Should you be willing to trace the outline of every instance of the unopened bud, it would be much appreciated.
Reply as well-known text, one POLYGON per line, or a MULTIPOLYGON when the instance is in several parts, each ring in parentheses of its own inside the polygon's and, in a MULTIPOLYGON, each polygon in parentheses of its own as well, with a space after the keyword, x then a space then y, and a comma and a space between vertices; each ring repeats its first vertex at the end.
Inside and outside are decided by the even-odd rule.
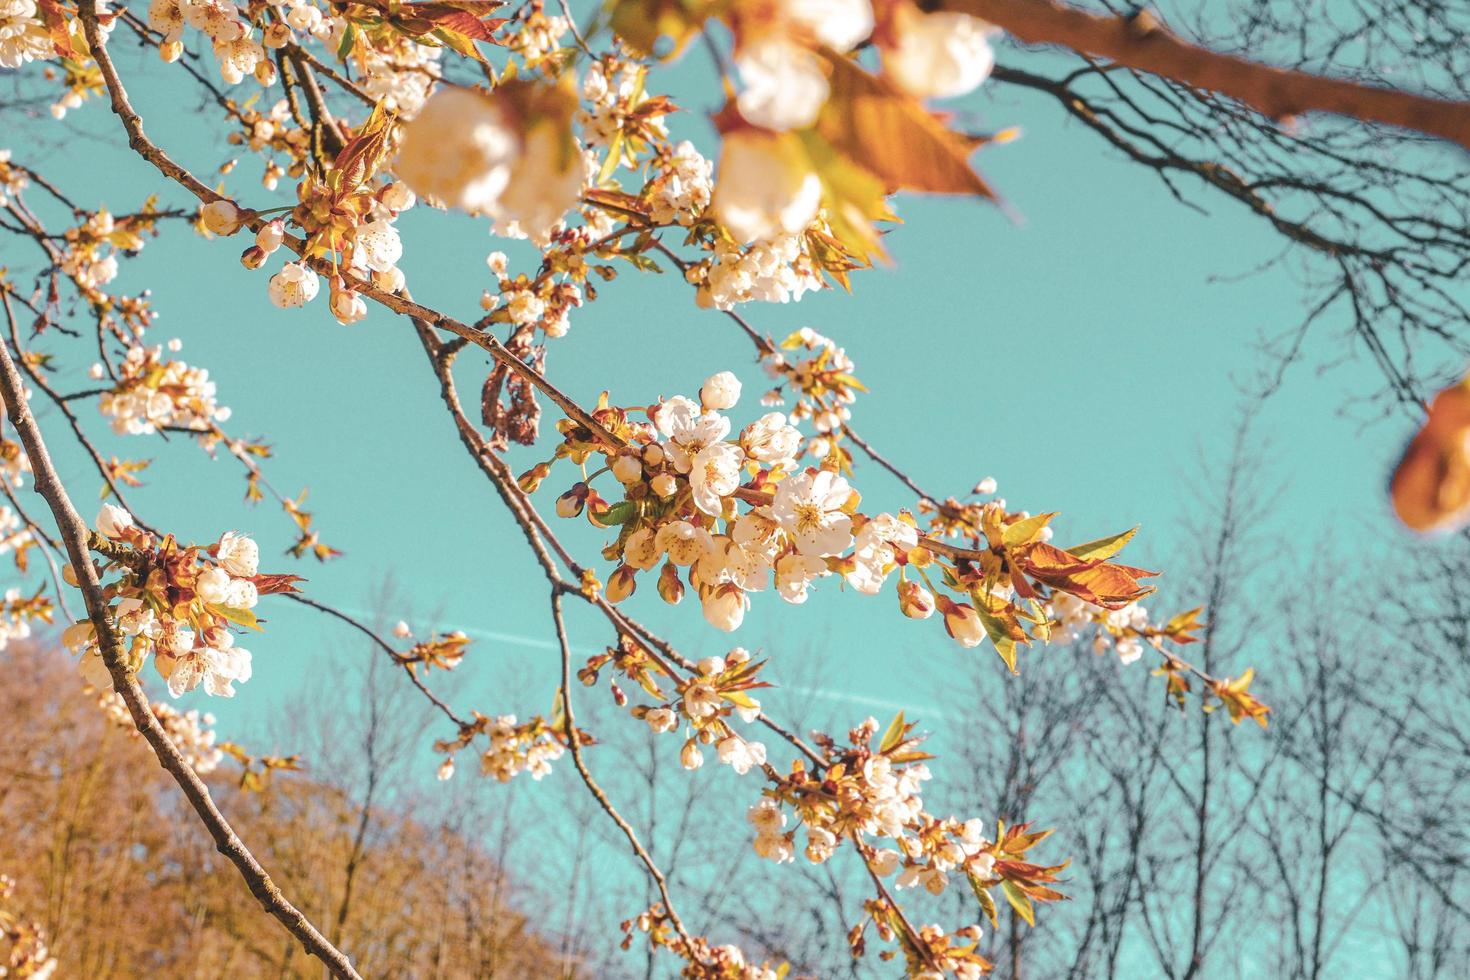
POLYGON ((251 245, 242 252, 240 260, 243 266, 247 269, 253 270, 261 268, 267 259, 267 253, 257 245, 251 245))
POLYGON ((623 484, 630 484, 640 481, 642 474, 642 465, 636 456, 621 455, 611 463, 611 471, 616 479, 623 484))
POLYGON ((683 748, 680 754, 680 760, 682 767, 688 770, 698 769, 703 763, 703 755, 694 740, 690 739, 683 748))
POLYGON ((585 483, 579 482, 557 499, 555 506, 556 513, 563 518, 572 518, 578 516, 584 508, 588 494, 588 488, 585 483))
POLYGON ((618 567, 609 579, 605 590, 607 599, 613 603, 617 603, 632 595, 636 589, 636 573, 634 569, 625 564, 618 567))
POLYGON ((667 604, 677 604, 682 600, 685 588, 677 569, 672 563, 666 563, 660 571, 658 586, 659 594, 667 604))
POLYGON ((904 615, 910 618, 927 619, 933 614, 935 607, 933 595, 916 581, 901 581, 898 587, 899 604, 904 615))

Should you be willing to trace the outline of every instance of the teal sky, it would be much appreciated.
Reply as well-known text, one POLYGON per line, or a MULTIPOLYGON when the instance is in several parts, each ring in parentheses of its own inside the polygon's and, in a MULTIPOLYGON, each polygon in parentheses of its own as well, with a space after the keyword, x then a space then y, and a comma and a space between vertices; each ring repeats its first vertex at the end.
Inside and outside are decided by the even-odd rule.
MULTIPOLYGON (((1280 252, 1280 240, 1244 209, 1199 192, 1208 216, 1178 205, 1150 173, 1113 157, 1091 135, 1064 124, 1050 103, 996 86, 961 106, 983 126, 1022 125, 1024 138, 980 154, 978 163, 1021 219, 982 202, 905 196, 888 243, 896 266, 856 275, 854 295, 829 290, 790 305, 750 304, 742 312, 776 337, 807 324, 845 344, 870 392, 854 406, 854 426, 932 492, 961 494, 991 474, 1012 506, 1061 511, 1060 538, 1085 540, 1142 523, 1131 558, 1166 570, 1158 603, 1170 604, 1169 556, 1179 522, 1201 492, 1200 459, 1219 456, 1263 363, 1256 341, 1296 325, 1304 296, 1283 264, 1240 278, 1280 252)), ((360 610, 373 586, 391 574, 429 626, 544 638, 547 624, 542 584, 514 528, 458 443, 408 323, 377 310, 353 328, 336 325, 322 304, 282 312, 265 298, 269 269, 248 273, 236 260, 244 238, 203 242, 175 224, 122 269, 120 289, 153 288, 156 340, 182 337, 184 360, 210 368, 235 433, 265 437, 277 450, 266 475, 287 494, 307 486, 322 535, 346 556, 325 565, 279 557, 267 566, 306 575, 312 597, 360 610)), ((1319 332, 1261 416, 1274 520, 1299 535, 1330 527, 1347 536, 1392 533, 1381 488, 1409 424, 1397 418, 1365 426, 1342 407, 1379 389, 1377 370, 1357 359, 1322 375, 1315 367, 1343 350, 1331 328, 1319 332)), ((763 380, 747 340, 721 315, 696 309, 679 277, 624 274, 575 316, 570 336, 551 345, 549 374, 584 403, 608 386, 616 403, 645 404, 664 394, 692 393, 710 372, 733 368, 748 387, 736 424, 754 417, 763 380)), ((780 646, 828 648, 843 663, 834 692, 922 703, 930 680, 865 669, 892 657, 963 658, 935 623, 915 624, 896 615, 891 594, 869 599, 828 586, 804 609, 761 594, 736 640, 780 656, 780 646)), ((210 460, 188 442, 112 436, 89 410, 84 416, 106 453, 155 459, 132 499, 150 520, 202 540, 230 527, 250 531, 275 556, 291 541, 291 528, 275 506, 246 507, 238 464, 210 460)), ((499 246, 529 267, 529 247, 491 240, 483 223, 419 208, 401 220, 409 285, 418 300, 470 320, 489 279, 483 256, 499 246)), ((183 200, 123 148, 110 116, 92 103, 72 116, 65 154, 48 153, 47 172, 84 201, 127 211, 160 187, 165 203, 183 200), (92 156, 104 154, 110 170, 99 180, 92 156)), ((263 609, 272 626, 254 645, 258 669, 243 699, 213 706, 228 725, 251 729, 337 628, 278 602, 263 609)), ((193 92, 134 86, 149 133, 195 172, 208 173, 229 157, 226 146, 199 138, 193 92)), ((631 604, 694 652, 723 647, 692 603, 668 610, 646 588, 631 604)), ((551 690, 555 665, 541 652, 499 639, 479 645, 470 662, 478 680, 491 662, 530 655, 551 690)), ((855 482, 874 509, 912 505, 902 486, 860 461, 855 482)), ((225 185, 256 208, 277 204, 244 165, 225 185)), ((78 457, 64 455, 76 495, 90 507, 97 481, 78 457)), ((710 95, 676 92, 696 133, 710 95)), ((567 531, 589 554, 603 537, 584 525, 567 531)), ((76 344, 55 335, 40 345, 61 355, 76 344)), ((518 468, 540 457, 520 451, 518 468)))
MULTIPOLYGON (((896 266, 856 275, 854 296, 831 291, 785 306, 750 304, 741 312, 775 337, 807 324, 845 345, 870 393, 854 405, 853 426, 933 493, 962 495, 981 477, 994 476, 1013 507, 1060 511, 1063 544, 1144 525, 1128 557, 1166 572, 1155 607, 1172 608, 1188 584, 1166 573, 1201 489, 1200 458, 1221 456, 1262 362, 1256 341, 1296 326, 1304 312, 1303 291, 1277 257, 1282 241, 1244 208, 1190 187, 1207 216, 1178 205, 1151 173, 1120 160, 1041 98, 995 86, 959 105, 983 127, 1022 126, 1024 138, 981 154, 977 163, 1022 220, 981 202, 904 197, 897 204, 904 221, 887 239, 896 266)), ((324 566, 283 556, 292 529, 275 505, 245 506, 243 474, 229 457, 212 462, 188 441, 112 436, 92 407, 82 415, 104 453, 155 459, 133 501, 149 521, 201 542, 236 527, 262 541, 263 570, 302 573, 309 596, 360 612, 373 588, 391 575, 413 607, 383 612, 424 630, 460 628, 480 638, 462 668, 469 676, 456 706, 525 715, 547 710, 557 678, 543 582, 510 520, 459 444, 409 324, 378 309, 352 328, 331 320, 323 296, 303 310, 279 311, 266 298, 267 269, 248 273, 237 261, 244 237, 206 243, 176 225, 123 267, 119 290, 153 289, 155 343, 180 336, 183 360, 210 368, 235 434, 265 437, 277 450, 265 474, 287 494, 307 486, 322 536, 346 555, 324 566), (531 701, 503 703, 497 685, 521 672, 540 689, 531 701)), ((695 656, 741 644, 772 656, 771 677, 811 677, 814 659, 846 724, 891 703, 922 710, 935 699, 935 668, 989 655, 958 648, 935 621, 919 624, 901 618, 891 589, 872 599, 827 586, 803 608, 760 594, 742 630, 730 639, 706 626, 694 602, 669 610, 647 584, 629 606, 695 656)), ((1321 375, 1316 366, 1343 353, 1343 339, 1326 323, 1260 416, 1272 523, 1303 542, 1331 530, 1347 546, 1402 532, 1389 523, 1382 485, 1411 424, 1400 416, 1366 425, 1342 409, 1381 388, 1376 368, 1357 358, 1321 375)), ((679 277, 624 274, 574 317, 570 336, 551 345, 548 374, 584 404, 606 386, 617 404, 647 404, 661 395, 693 394, 707 374, 732 368, 747 385, 736 425, 756 417, 763 380, 748 341, 721 315, 696 309, 679 277)), ((86 205, 129 211, 155 189, 169 205, 185 199, 128 152, 103 104, 94 101, 68 118, 67 136, 44 123, 0 137, 24 160, 29 133, 45 139, 44 171, 86 205)), ((253 640, 255 675, 233 702, 209 703, 230 738, 269 740, 277 710, 352 637, 319 615, 267 599, 267 633, 253 640)), ((491 240, 485 224, 417 208, 401 220, 408 280, 416 300, 468 320, 490 280, 483 257, 505 247, 515 268, 530 269, 529 249, 491 240)), ((199 174, 229 158, 224 142, 201 139, 194 90, 129 53, 122 69, 145 67, 155 81, 133 91, 150 135, 199 174)), ((854 482, 874 510, 913 505, 903 488, 860 458, 854 482)), ((96 510, 97 477, 75 452, 61 450, 64 473, 83 512, 96 510)), ((678 68, 675 91, 697 133, 712 95, 686 79, 701 63, 678 68)), ((264 192, 245 166, 225 186, 258 209, 287 202, 264 192)), ((52 334, 37 346, 86 366, 85 344, 52 334)), ((578 615, 572 620, 579 648, 601 645, 607 631, 578 615)), ((593 556, 603 533, 562 522, 583 556, 593 556)), ((60 417, 41 411, 51 445, 65 444, 60 417)), ((537 498, 547 510, 559 489, 555 474, 537 498)), ((2 262, 28 263, 10 240, 2 262)), ((517 452, 518 469, 545 454, 517 452)))

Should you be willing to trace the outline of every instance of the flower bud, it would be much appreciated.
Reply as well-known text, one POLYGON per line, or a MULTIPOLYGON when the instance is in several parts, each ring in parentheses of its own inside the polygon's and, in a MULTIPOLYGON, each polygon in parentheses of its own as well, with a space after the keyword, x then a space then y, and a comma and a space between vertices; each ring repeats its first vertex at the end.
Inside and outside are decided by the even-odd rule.
POLYGON ((333 281, 329 304, 332 314, 343 326, 361 321, 367 314, 366 302, 357 292, 346 288, 342 279, 338 277, 333 281))
POLYGON ((123 537, 125 533, 134 526, 134 520, 131 514, 121 507, 108 503, 104 503, 99 512, 95 525, 99 533, 108 538, 115 539, 123 537))
POLYGON ((660 572, 657 588, 661 596, 667 604, 678 604, 683 598, 685 587, 679 576, 677 568, 671 563, 665 563, 660 572))
POLYGON ((703 755, 694 740, 690 739, 683 748, 680 755, 680 762, 684 769, 691 770, 698 769, 703 763, 703 755))
POLYGON ((403 272, 395 266, 385 271, 373 271, 372 278, 374 285, 386 292, 397 293, 403 290, 406 284, 406 278, 403 272))
POLYGON ((159 48, 160 58, 166 63, 173 63, 179 60, 183 53, 184 48, 181 40, 169 40, 162 43, 159 48))
POLYGON ((559 517, 566 518, 572 518, 581 514, 586 502, 589 489, 585 483, 579 482, 558 498, 555 505, 555 510, 559 517))
POLYGON ((677 490, 677 480, 670 474, 664 473, 654 478, 651 483, 651 487, 655 493, 662 498, 667 498, 672 496, 677 490))
POLYGON ((900 608, 906 617, 918 619, 928 619, 933 613, 935 608, 934 595, 915 581, 907 580, 899 583, 898 592, 900 608))
POLYGON ((944 616, 944 623, 947 633, 968 649, 977 646, 986 638, 986 632, 978 614, 974 608, 967 604, 958 604, 941 595, 938 600, 938 606, 944 616))
POLYGON ((739 398, 742 386, 737 377, 731 371, 723 371, 710 376, 704 383, 700 390, 701 406, 706 410, 724 410, 734 407, 739 398))
POLYGON ((611 471, 616 479, 623 484, 630 484, 638 482, 642 475, 642 465, 636 456, 621 455, 611 463, 611 471))
POLYGON ((406 183, 398 181, 384 187, 379 195, 379 199, 384 206, 395 212, 405 211, 413 207, 416 202, 416 196, 406 183))
POLYGON ((551 472, 551 466, 547 463, 543 462, 537 464, 518 478, 517 483, 521 490, 529 494, 535 492, 551 472))
POLYGON ((632 595, 636 589, 636 571, 626 564, 618 567, 609 579, 605 591, 608 602, 617 603, 632 595))
POLYGON ((275 63, 268 59, 262 58, 256 65, 254 71, 254 77, 260 85, 268 87, 276 82, 278 74, 275 63))
POLYGON ((253 270, 261 268, 268 257, 266 252, 257 245, 251 245, 242 252, 240 259, 241 263, 246 269, 253 270))
POLYGON ((703 597, 702 608, 707 622, 725 632, 732 632, 741 625, 745 613, 749 606, 749 600, 743 589, 732 583, 725 583, 707 592, 703 597))
POLYGON ((205 205, 201 210, 201 220, 207 230, 217 235, 226 236, 235 234, 242 225, 242 217, 240 209, 230 201, 218 200, 205 205))
POLYGON ((283 244, 285 231, 283 218, 276 218, 262 226, 256 236, 256 245, 267 255, 271 254, 283 244))

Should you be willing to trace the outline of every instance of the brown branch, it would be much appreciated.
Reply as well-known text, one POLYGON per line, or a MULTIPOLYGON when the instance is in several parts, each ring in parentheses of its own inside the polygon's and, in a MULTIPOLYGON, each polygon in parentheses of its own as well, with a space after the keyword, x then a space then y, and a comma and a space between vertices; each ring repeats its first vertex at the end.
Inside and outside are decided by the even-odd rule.
MULTIPOLYGON (((208 788, 186 761, 155 716, 137 679, 127 668, 121 637, 117 633, 88 546, 89 529, 73 506, 59 478, 23 392, 24 384, 6 345, 0 343, 0 383, 7 414, 26 449, 34 471, 34 487, 50 508, 79 584, 114 690, 123 698, 136 726, 150 745, 162 767, 174 778, 221 853, 234 864, 263 908, 284 925, 308 952, 322 960, 334 976, 361 980, 345 955, 329 943, 302 913, 292 905, 234 831, 209 794, 208 788)), ((83 14, 96 47, 95 13, 83 14)))
POLYGON ((358 620, 335 608, 298 593, 286 593, 285 597, 337 619, 365 635, 373 644, 385 652, 395 664, 402 667, 412 683, 434 707, 441 712, 462 731, 472 728, 473 724, 458 716, 449 705, 436 695, 418 675, 410 663, 406 662, 397 651, 370 628, 358 620))
POLYGON ((615 807, 590 772, 583 758, 579 734, 576 727, 571 699, 572 683, 571 654, 570 644, 562 612, 562 590, 553 590, 551 597, 552 614, 560 650, 562 679, 560 691, 565 733, 574 766, 589 792, 604 811, 623 833, 634 852, 655 882, 670 921, 674 926, 690 959, 697 962, 699 958, 691 938, 674 907, 665 876, 641 842, 635 830, 615 807))
POLYGON ((1323 112, 1415 130, 1470 148, 1470 104, 1272 67, 1193 45, 1176 35, 1145 10, 1130 17, 1094 14, 1051 0, 930 0, 926 7, 967 13, 986 20, 1025 43, 1057 45, 1232 98, 1278 122, 1306 112, 1323 112))

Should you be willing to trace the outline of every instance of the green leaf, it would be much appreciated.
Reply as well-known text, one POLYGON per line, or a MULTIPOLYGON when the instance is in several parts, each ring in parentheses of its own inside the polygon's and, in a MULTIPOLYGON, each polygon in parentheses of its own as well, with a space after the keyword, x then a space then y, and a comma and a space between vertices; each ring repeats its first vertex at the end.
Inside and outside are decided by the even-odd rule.
POLYGON ((1110 559, 1118 553, 1133 537, 1138 531, 1140 527, 1136 526, 1129 530, 1113 536, 1093 541, 1067 549, 1069 553, 1081 559, 1103 561, 1110 559))
POLYGON ((627 261, 642 271, 662 274, 664 271, 653 259, 646 255, 623 252, 615 256, 627 261))
POLYGON ((984 886, 976 875, 971 873, 967 875, 972 889, 986 918, 990 921, 992 928, 998 928, 998 912, 994 899, 989 890, 984 886))
POLYGON ((1034 927, 1034 909, 1030 898, 1021 888, 1012 881, 1007 880, 1002 882, 1002 889, 1009 903, 1016 912, 1027 924, 1034 927))
POLYGON ((740 691, 726 691, 721 692, 724 699, 740 707, 754 710, 759 708, 758 704, 746 694, 740 691))
POLYGON ((1055 512, 1034 515, 1010 525, 1005 528, 1002 535, 1003 544, 1008 547, 1017 547, 1030 541, 1056 516, 1055 512))
POLYGON ((356 26, 349 21, 346 25, 343 36, 336 53, 337 59, 345 63, 353 50, 357 38, 358 30, 356 26))
POLYGON ((904 713, 900 711, 894 718, 886 730, 880 744, 880 753, 887 752, 897 747, 903 740, 905 725, 904 713))
POLYGON ((624 139, 624 132, 620 128, 612 139, 607 152, 607 157, 598 175, 597 183, 601 184, 609 179, 616 170, 622 157, 622 146, 624 139))
POLYGON ((440 40, 457 53, 463 56, 485 64, 485 59, 476 47, 473 38, 459 31, 446 27, 438 27, 432 32, 433 36, 440 40))
POLYGON ((216 614, 235 624, 259 631, 262 630, 253 611, 216 604, 211 604, 207 607, 216 614))
POLYGON ((1017 673, 1016 641, 1010 634, 1002 620, 987 611, 977 603, 976 610, 983 625, 1002 660, 1013 674, 1017 673))
POLYGON ((610 506, 606 512, 598 516, 597 523, 604 526, 621 525, 636 516, 637 506, 635 502, 626 500, 610 506))

